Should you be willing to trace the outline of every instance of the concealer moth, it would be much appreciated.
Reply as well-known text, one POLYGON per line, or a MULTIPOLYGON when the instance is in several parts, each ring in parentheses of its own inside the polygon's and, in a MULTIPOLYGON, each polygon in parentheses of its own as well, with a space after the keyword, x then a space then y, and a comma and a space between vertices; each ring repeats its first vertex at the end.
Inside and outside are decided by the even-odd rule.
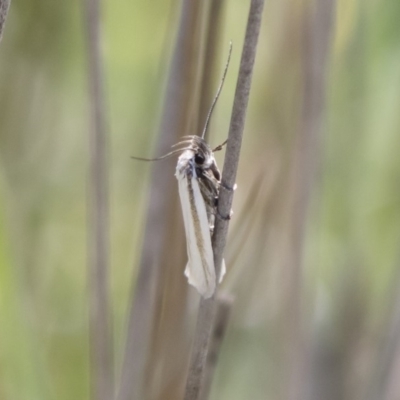
MULTIPOLYGON (((163 156, 152 159, 137 157, 132 158, 145 161, 158 161, 180 153, 177 164, 175 175, 178 181, 179 193, 185 230, 188 260, 184 273, 189 283, 197 289, 201 296, 208 298, 214 294, 217 282, 211 239, 213 232, 221 182, 221 175, 214 156, 214 152, 222 149, 227 141, 213 149, 207 143, 204 138, 207 131, 212 113, 223 86, 230 60, 232 48, 232 44, 230 44, 229 54, 221 82, 208 114, 203 132, 201 137, 196 135, 183 137, 181 141, 173 146, 178 148, 163 156)), ((218 281, 220 283, 227 269, 223 260, 218 281)))

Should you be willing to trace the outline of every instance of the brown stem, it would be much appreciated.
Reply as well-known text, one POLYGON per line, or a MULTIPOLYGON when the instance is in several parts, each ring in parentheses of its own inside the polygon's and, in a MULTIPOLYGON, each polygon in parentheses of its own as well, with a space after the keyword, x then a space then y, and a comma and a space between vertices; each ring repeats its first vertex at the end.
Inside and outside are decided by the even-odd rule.
MULTIPOLYGON (((217 51, 219 47, 222 26, 221 22, 222 18, 224 4, 224 0, 213 0, 209 6, 207 22, 208 23, 207 36, 205 42, 205 48, 203 60, 202 77, 200 99, 198 126, 197 131, 199 135, 203 130, 207 115, 217 88, 214 77, 218 63, 217 51)), ((211 131, 208 129, 205 136, 205 140, 208 141, 208 133, 211 131)))
POLYGON ((287 293, 285 307, 286 326, 285 328, 287 357, 286 366, 288 377, 286 385, 288 399, 293 400, 304 397, 308 382, 309 365, 306 361, 311 359, 307 354, 310 346, 303 328, 305 315, 303 313, 303 275, 304 265, 303 258, 309 207, 315 187, 315 182, 321 151, 320 141, 324 113, 327 69, 332 40, 332 34, 334 23, 335 0, 317 0, 314 4, 310 4, 310 8, 306 8, 303 17, 302 31, 300 36, 302 77, 303 90, 301 98, 301 109, 295 145, 293 149, 292 162, 290 174, 290 200, 288 212, 290 234, 288 236, 288 258, 286 268, 286 285, 282 292, 287 293))
POLYGON ((109 264, 109 228, 107 144, 103 80, 103 69, 101 52, 100 25, 100 7, 99 0, 85 0, 86 34, 88 57, 88 73, 90 106, 89 155, 90 164, 89 169, 89 259, 88 276, 90 291, 90 302, 89 306, 90 318, 90 343, 92 394, 93 400, 110 400, 113 396, 113 350, 110 317, 109 290, 109 280, 108 276, 109 264))
POLYGON ((5 23, 10 5, 10 0, 0 0, 0 42, 2 39, 5 23))
MULTIPOLYGON (((254 64, 264 2, 263 0, 252 0, 251 2, 238 79, 237 83, 226 152, 222 176, 222 185, 218 205, 218 215, 229 217, 233 199, 233 187, 235 183, 242 140, 254 64)), ((203 378, 207 351, 211 334, 215 308, 215 294, 209 299, 201 299, 199 309, 195 334, 185 392, 184 400, 198 400, 203 378)), ((217 218, 213 238, 214 261, 218 277, 219 276, 227 235, 229 220, 225 218, 217 218)))
MULTIPOLYGON (((183 275, 184 266, 187 260, 183 228, 176 181, 174 174, 176 159, 172 158, 153 163, 146 221, 140 264, 128 320, 126 345, 118 391, 118 400, 126 400, 150 398, 178 398, 183 395, 181 381, 186 367, 189 344, 186 338, 183 316, 186 310, 187 283, 183 275), (171 390, 168 395, 158 392, 167 386, 166 380, 175 382, 168 386, 171 390)), ((161 119, 159 137, 157 141, 156 155, 164 154, 181 136, 194 133, 188 130, 193 119, 193 112, 196 108, 195 84, 198 65, 197 61, 200 19, 202 15, 203 1, 183 0, 180 21, 166 89, 163 115, 161 119)))
POLYGON ((233 300, 232 296, 222 295, 218 295, 216 302, 217 302, 216 308, 215 319, 213 325, 211 338, 206 360, 204 381, 201 388, 200 397, 201 400, 208 400, 211 392, 212 383, 217 365, 221 348, 227 329, 230 318, 232 308, 233 300))

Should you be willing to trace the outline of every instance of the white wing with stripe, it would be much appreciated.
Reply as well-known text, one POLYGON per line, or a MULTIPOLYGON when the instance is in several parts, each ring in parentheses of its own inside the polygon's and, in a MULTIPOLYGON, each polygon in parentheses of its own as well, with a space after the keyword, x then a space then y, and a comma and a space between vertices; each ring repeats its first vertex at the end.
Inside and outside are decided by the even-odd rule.
MULTIPOLYGON (((179 192, 183 216, 186 235, 188 258, 188 262, 185 271, 189 284, 193 285, 204 298, 210 298, 215 290, 216 281, 213 255, 210 231, 205 203, 201 193, 197 178, 195 169, 190 162, 193 157, 193 151, 187 150, 179 157, 176 172, 176 176, 178 180, 179 192)), ((223 271, 221 271, 221 279, 223 275, 223 271)))

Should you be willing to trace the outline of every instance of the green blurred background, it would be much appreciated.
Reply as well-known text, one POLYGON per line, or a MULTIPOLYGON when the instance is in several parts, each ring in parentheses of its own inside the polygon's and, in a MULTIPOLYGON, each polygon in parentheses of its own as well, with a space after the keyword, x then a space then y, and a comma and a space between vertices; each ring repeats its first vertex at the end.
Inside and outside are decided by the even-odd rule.
MULTIPOLYGON (((12 1, 0 53, 0 400, 88 399, 89 395, 88 354, 88 300, 86 283, 88 130, 87 64, 81 3, 77 2, 12 1)), ((306 229, 304 271, 305 327, 315 354, 322 351, 333 371, 326 373, 340 389, 333 399, 365 399, 393 319, 397 317, 394 296, 399 289, 400 189, 399 135, 400 117, 400 2, 396 0, 337 0, 327 67, 326 105, 320 135, 320 153, 306 229)), ((294 141, 301 78, 298 59, 298 28, 308 2, 269 0, 266 4, 248 112, 230 238, 227 248, 228 274, 223 288, 235 295, 235 307, 218 369, 212 399, 283 399, 285 381, 280 314, 285 276, 282 265, 285 251, 285 212, 279 205, 294 141), (247 200, 259 181, 263 193, 247 200)), ((179 16, 179 2, 170 0, 103 1, 103 29, 110 153, 111 261, 112 303, 117 371, 121 362, 129 296, 141 247, 149 173, 149 167, 130 160, 131 155, 151 156, 161 110, 166 78, 179 16)), ((210 142, 217 144, 226 139, 249 3, 234 0, 226 2, 219 63, 223 64, 230 38, 234 44, 231 68, 213 120, 210 142)), ((216 156, 221 167, 223 153, 216 156)), ((316 364, 322 359, 317 355, 313 359, 316 364)))

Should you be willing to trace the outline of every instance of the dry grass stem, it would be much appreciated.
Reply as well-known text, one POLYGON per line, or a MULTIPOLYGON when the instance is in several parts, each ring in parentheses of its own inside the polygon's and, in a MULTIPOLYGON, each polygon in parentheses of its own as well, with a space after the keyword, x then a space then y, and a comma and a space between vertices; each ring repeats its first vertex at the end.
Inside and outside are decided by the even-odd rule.
POLYGON ((231 296, 219 294, 216 301, 216 311, 212 329, 212 334, 210 339, 210 343, 207 355, 205 369, 204 380, 201 388, 200 397, 201 400, 208 400, 210 396, 213 380, 218 362, 219 356, 230 318, 233 303, 233 299, 231 296))
MULTIPOLYGON (((209 5, 207 21, 207 36, 205 40, 205 48, 203 60, 202 76, 200 88, 200 106, 197 132, 202 132, 213 98, 216 90, 215 79, 216 66, 219 65, 217 56, 220 40, 224 6, 224 0, 212 0, 209 5)), ((210 129, 208 129, 205 135, 205 139, 207 142, 210 129)))
POLYGON ((85 5, 86 27, 88 59, 88 69, 90 112, 89 147, 90 154, 89 183, 89 263, 88 276, 90 291, 90 302, 89 306, 90 318, 90 344, 92 399, 97 400, 110 400, 113 396, 113 349, 110 318, 109 289, 109 225, 107 143, 105 113, 103 79, 103 69, 101 52, 99 0, 86 0, 85 5))
POLYGON ((393 281, 388 303, 389 304, 387 315, 384 316, 383 330, 380 342, 375 351, 377 355, 375 362, 372 367, 371 376, 370 380, 365 392, 365 398, 368 400, 378 399, 391 400, 398 398, 400 391, 400 386, 398 382, 398 372, 400 364, 400 293, 399 289, 400 285, 400 273, 397 269, 397 275, 393 281))
MULTIPOLYGON (((128 322, 126 344, 118 393, 118 400, 125 400, 149 398, 177 398, 182 396, 182 378, 186 367, 189 342, 185 338, 184 315, 186 311, 187 283, 183 275, 183 268, 187 260, 183 228, 183 224, 176 222, 182 220, 174 174, 176 159, 171 158, 164 161, 151 164, 152 169, 150 189, 142 253, 128 322), (170 234, 173 226, 174 234, 170 234)), ((194 90, 198 66, 196 60, 198 49, 200 19, 202 15, 202 2, 186 0, 182 4, 181 15, 166 90, 164 107, 156 149, 156 155, 163 154, 182 136, 191 133, 189 129, 195 107, 196 91, 194 90)))
POLYGON ((335 0, 326 1, 318 0, 316 4, 304 13, 301 39, 302 50, 301 57, 304 85, 301 100, 301 112, 295 145, 293 151, 290 187, 291 193, 288 216, 290 217, 290 231, 288 247, 289 259, 287 263, 287 285, 284 293, 288 293, 286 307, 287 360, 288 382, 288 399, 298 399, 306 389, 308 369, 305 360, 311 359, 306 354, 309 344, 305 342, 305 336, 303 330, 302 312, 303 270, 303 255, 310 200, 315 187, 315 181, 321 149, 320 140, 326 93, 326 78, 329 52, 334 21, 335 9, 335 0))
MULTIPOLYGON (((252 0, 251 2, 237 85, 235 95, 226 153, 222 175, 222 185, 218 205, 218 215, 229 217, 233 199, 233 188, 235 183, 243 134, 252 76, 264 2, 263 0, 252 0)), ((207 352, 210 339, 215 308, 215 295, 209 299, 201 299, 186 385, 185 400, 198 400, 203 378, 207 352)), ((225 246, 229 223, 227 218, 217 218, 213 238, 214 259, 217 275, 219 276, 225 246)))
POLYGON ((1 42, 3 34, 5 24, 8 13, 9 8, 10 4, 10 0, 0 0, 0 42, 1 42))

